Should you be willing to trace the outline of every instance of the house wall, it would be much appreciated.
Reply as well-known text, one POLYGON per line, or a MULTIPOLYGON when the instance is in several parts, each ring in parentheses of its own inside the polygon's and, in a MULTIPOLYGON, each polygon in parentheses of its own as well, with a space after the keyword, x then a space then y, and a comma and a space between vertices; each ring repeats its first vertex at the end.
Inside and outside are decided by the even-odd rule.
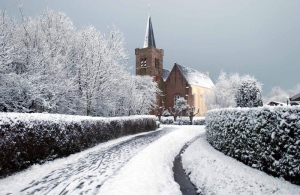
POLYGON ((210 90, 212 89, 197 86, 195 85, 190 85, 191 91, 190 89, 191 96, 194 100, 193 103, 194 104, 189 106, 193 106, 197 109, 194 110, 198 110, 199 108, 199 114, 198 112, 197 116, 205 116, 206 112, 207 112, 207 108, 205 104, 204 98, 204 94, 210 90))
POLYGON ((207 108, 204 101, 204 93, 205 93, 211 89, 188 84, 188 83, 177 66, 175 64, 174 66, 170 73, 168 78, 165 83, 165 89, 164 104, 165 108, 173 108, 174 106, 174 98, 175 94, 179 94, 186 99, 188 104, 190 107, 194 106, 197 111, 199 107, 199 113, 195 116, 205 116, 206 112, 207 112, 207 108))

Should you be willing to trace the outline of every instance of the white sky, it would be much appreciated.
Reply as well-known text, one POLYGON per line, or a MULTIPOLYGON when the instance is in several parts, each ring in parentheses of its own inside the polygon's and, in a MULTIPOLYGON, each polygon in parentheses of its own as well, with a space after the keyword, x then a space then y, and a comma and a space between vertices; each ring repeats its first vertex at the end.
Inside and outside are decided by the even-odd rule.
POLYGON ((24 15, 34 16, 48 8, 57 11, 65 12, 79 29, 86 25, 92 25, 101 31, 105 31, 107 25, 114 24, 123 31, 127 43, 126 48, 130 58, 128 62, 129 66, 135 66, 135 60, 134 49, 143 47, 148 11, 148 4, 151 3, 151 15, 157 49, 164 49, 165 53, 164 60, 164 68, 171 69, 175 63, 190 67, 202 72, 209 71, 214 82, 222 69, 227 73, 234 72, 253 75, 264 85, 262 92, 266 95, 272 87, 279 86, 285 90, 292 89, 300 82, 300 10, 300 0, 280 0, 216 0, 212 1, 202 0, 190 0, 186 1, 172 0, 128 0, 124 1, 120 0, 62 0, 0 0, 0 8, 7 11, 9 15, 19 16, 17 5, 22 3, 24 15))

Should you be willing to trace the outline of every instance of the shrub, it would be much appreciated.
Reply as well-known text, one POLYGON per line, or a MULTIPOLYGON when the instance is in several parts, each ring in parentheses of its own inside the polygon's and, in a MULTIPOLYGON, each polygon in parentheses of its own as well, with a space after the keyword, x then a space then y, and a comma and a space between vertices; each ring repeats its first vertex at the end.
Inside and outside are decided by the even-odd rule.
POLYGON ((153 116, 142 116, 120 117, 110 118, 90 117, 66 115, 46 114, 32 114, 10 113, 0 113, 0 178, 10 174, 24 169, 35 163, 42 163, 48 160, 52 160, 56 158, 67 156, 93 146, 99 143, 125 135, 148 131, 156 129, 156 118, 153 116))
POLYGON ((252 167, 263 171, 271 175, 284 178, 289 181, 295 184, 300 184, 300 106, 295 107, 271 107, 249 108, 232 108, 216 110, 212 110, 207 113, 206 120, 206 133, 208 142, 215 148, 227 155, 231 156, 244 163, 252 167))
POLYGON ((240 85, 235 95, 235 99, 237 107, 256 107, 263 106, 261 95, 261 86, 254 80, 244 80, 240 85))
MULTIPOLYGON (((173 118, 162 118, 161 120, 161 124, 168 125, 190 125, 190 120, 187 118, 185 117, 180 119, 175 122, 173 118)), ((205 125, 205 120, 204 118, 202 119, 194 119, 193 121, 193 125, 205 125)))

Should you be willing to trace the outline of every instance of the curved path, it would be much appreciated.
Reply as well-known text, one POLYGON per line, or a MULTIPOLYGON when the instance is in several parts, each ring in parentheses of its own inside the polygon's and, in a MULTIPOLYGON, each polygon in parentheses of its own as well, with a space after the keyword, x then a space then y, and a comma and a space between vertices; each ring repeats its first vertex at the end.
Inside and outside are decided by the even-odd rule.
POLYGON ((197 188, 196 187, 191 181, 188 175, 186 175, 186 173, 183 167, 182 161, 182 157, 181 157, 184 152, 189 146, 189 145, 197 139, 200 137, 196 137, 191 141, 185 144, 178 155, 176 157, 174 161, 173 171, 174 173, 174 178, 176 182, 180 185, 180 189, 183 195, 196 195, 201 194, 197 192, 197 188))
POLYGON ((113 175, 129 161, 135 155, 154 141, 171 132, 173 129, 169 127, 162 128, 164 129, 148 133, 143 133, 135 136, 131 136, 99 145, 93 148, 66 158, 57 160, 41 165, 36 165, 27 170, 4 179, 0 180, 0 194, 97 194, 103 183, 113 175))
POLYGON ((155 195, 164 194, 181 195, 180 186, 174 181, 173 162, 175 158, 186 143, 205 133, 204 126, 170 126, 174 131, 160 138, 138 153, 123 167, 112 177, 106 181, 100 189, 99 194, 119 195, 120 194, 146 194, 155 195))

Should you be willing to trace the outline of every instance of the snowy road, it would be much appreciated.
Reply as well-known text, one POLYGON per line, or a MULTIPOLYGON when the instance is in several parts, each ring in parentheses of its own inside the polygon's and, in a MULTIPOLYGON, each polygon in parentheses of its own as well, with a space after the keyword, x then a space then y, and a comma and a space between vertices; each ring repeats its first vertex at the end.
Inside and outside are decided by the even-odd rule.
POLYGON ((0 194, 97 194, 100 188, 105 181, 113 175, 129 161, 136 154, 154 141, 171 132, 174 128, 166 127, 161 130, 148 133, 143 133, 136 136, 130 136, 99 145, 86 151, 79 153, 63 159, 59 159, 45 164, 46 165, 36 165, 25 171, 4 179, 0 180, 0 194))

